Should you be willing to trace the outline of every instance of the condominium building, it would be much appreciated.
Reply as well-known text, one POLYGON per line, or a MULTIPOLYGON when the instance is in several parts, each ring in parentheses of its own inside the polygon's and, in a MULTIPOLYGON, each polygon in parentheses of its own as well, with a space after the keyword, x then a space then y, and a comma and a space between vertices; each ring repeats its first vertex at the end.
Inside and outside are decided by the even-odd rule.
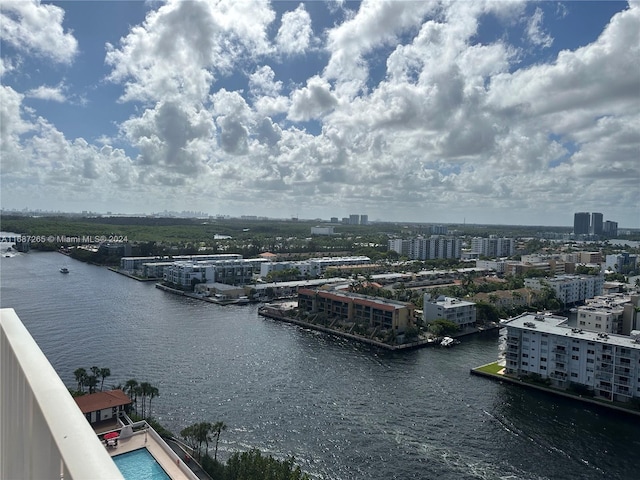
POLYGON ((551 288, 555 293, 557 299, 565 305, 575 304, 602 294, 604 279, 601 275, 594 276, 586 275, 561 275, 551 278, 525 278, 525 287, 538 291, 542 290, 546 287, 551 288))
POLYGON ((610 221, 608 220, 604 222, 603 229, 603 233, 608 236, 612 237, 616 237, 618 234, 618 223, 614 221, 610 221))
POLYGON ((369 257, 365 256, 348 256, 346 257, 327 257, 313 258, 302 261, 280 262, 269 262, 261 264, 260 275, 262 278, 266 277, 269 273, 287 270, 297 269, 301 277, 305 277, 316 278, 324 274, 329 267, 343 267, 350 266, 369 265, 371 261, 369 257))
POLYGON ((607 333, 616 333, 625 335, 629 335, 631 331, 640 329, 639 315, 636 309, 640 307, 640 295, 629 295, 622 293, 615 293, 604 295, 594 297, 596 298, 586 300, 586 305, 577 308, 577 327, 607 333))
POLYGON ((423 309, 423 318, 424 322, 429 323, 439 319, 445 319, 453 322, 462 327, 473 326, 476 322, 476 304, 473 302, 466 301, 451 297, 441 296, 436 299, 432 299, 430 293, 424 294, 423 309))
POLYGON ((445 259, 457 259, 461 258, 461 240, 457 238, 440 236, 432 236, 428 238, 418 237, 410 239, 391 239, 388 243, 389 250, 395 251, 401 255, 406 255, 409 259, 418 260, 445 259))
POLYGON ((404 332, 408 327, 413 325, 414 313, 414 304, 401 302, 347 292, 334 290, 330 291, 318 289, 300 288, 298 292, 298 307, 304 312, 311 314, 323 314, 329 318, 337 319, 344 322, 351 322, 369 327, 376 327, 386 330, 392 330, 398 333, 404 332))
POLYGON ((577 235, 588 235, 590 230, 590 212, 579 212, 574 214, 574 224, 573 233, 577 235))
POLYGON ((562 388, 579 385, 593 392, 594 396, 608 400, 625 402, 640 397, 640 335, 627 336, 588 331, 584 329, 569 327, 567 317, 526 313, 509 320, 507 324, 506 374, 516 376, 527 376, 536 375, 544 379, 549 379, 554 386, 562 388))
POLYGON ((488 270, 493 270, 499 273, 504 273, 507 265, 507 261, 503 260, 476 260, 475 262, 476 268, 480 268, 488 270))
POLYGON ((594 212, 591 214, 591 218, 590 233, 596 235, 601 235, 603 232, 603 214, 594 212))
POLYGON ((605 264, 606 268, 613 271, 617 273, 627 273, 631 271, 636 269, 638 264, 638 255, 630 254, 625 252, 618 254, 606 255, 605 264))
POLYGON ((183 261, 197 261, 220 260, 233 260, 242 259, 242 255, 238 254, 204 254, 200 255, 187 255, 165 256, 128 257, 124 257, 120 259, 120 269, 130 272, 141 271, 146 263, 168 262, 183 261))
POLYGON ((471 241, 471 251, 490 258, 505 257, 512 256, 515 251, 515 240, 512 238, 499 238, 493 235, 488 238, 478 237, 474 237, 471 241))
POLYGON ((215 282, 238 285, 243 285, 251 282, 253 275, 253 266, 251 262, 243 259, 235 260, 199 261, 183 261, 175 262, 164 269, 163 280, 184 287, 192 287, 197 283, 211 283, 215 282))

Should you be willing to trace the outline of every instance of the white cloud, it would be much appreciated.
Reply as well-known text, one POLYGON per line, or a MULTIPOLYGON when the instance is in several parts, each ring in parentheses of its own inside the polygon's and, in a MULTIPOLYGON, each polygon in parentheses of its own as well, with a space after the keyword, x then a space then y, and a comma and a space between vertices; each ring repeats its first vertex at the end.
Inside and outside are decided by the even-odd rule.
POLYGON ((276 97, 282 91, 283 85, 282 81, 276 81, 274 72, 270 66, 264 65, 256 70, 249 78, 249 85, 251 94, 255 96, 265 96, 276 97))
MULTIPOLYGON (((134 103, 129 118, 118 125, 119 136, 96 135, 96 145, 63 133, 23 105, 25 96, 6 86, 0 90, 3 190, 27 195, 29 184, 48 194, 75 184, 86 190, 101 185, 99 198, 135 203, 135 210, 160 210, 156 200, 170 207, 272 215, 291 207, 306 216, 335 215, 353 207, 374 216, 442 221, 496 212, 495 223, 524 220, 523 212, 540 212, 537 218, 567 219, 566 208, 590 209, 594 201, 630 218, 640 202, 638 153, 640 149, 640 71, 640 9, 632 7, 616 15, 597 40, 573 51, 561 51, 555 59, 519 69, 519 51, 504 38, 488 43, 477 43, 478 30, 488 15, 544 47, 541 10, 525 21, 525 3, 486 1, 470 2, 362 2, 357 11, 339 10, 322 36, 312 37, 310 13, 301 5, 283 15, 278 31, 273 10, 266 2, 170 1, 154 10, 106 53, 110 80, 123 88, 121 100, 134 103), (433 218, 443 212, 455 216, 433 218)), ((58 87, 41 87, 25 94, 42 98, 75 98, 66 81, 58 87)), ((19 71, 23 65, 3 58, 4 69, 19 71)))
POLYGON ((60 63, 70 63, 76 55, 78 48, 78 42, 71 33, 65 33, 62 25, 64 18, 64 10, 57 6, 49 4, 41 4, 39 0, 25 0, 21 1, 1 0, 0 5, 0 25, 0 38, 17 49, 45 57, 60 63))
POLYGON ((276 37, 276 43, 278 50, 286 55, 303 54, 310 46, 313 34, 310 15, 305 9, 302 3, 293 11, 285 12, 282 16, 282 22, 276 37))
POLYGON ((276 16, 265 2, 238 2, 230 0, 215 2, 200 0, 187 1, 171 0, 156 11, 150 12, 142 25, 132 28, 131 33, 121 40, 120 48, 109 44, 105 62, 113 68, 109 77, 112 81, 126 84, 122 100, 156 101, 169 98, 180 98, 184 101, 201 101, 207 97, 211 85, 218 75, 230 73, 239 59, 245 57, 249 58, 266 54, 272 49, 267 39, 266 29, 276 16))
POLYGON ((25 95, 31 98, 35 98, 43 100, 48 100, 60 103, 64 103, 67 99, 64 93, 65 86, 61 85, 54 87, 46 86, 45 84, 34 89, 29 90, 25 95))
POLYGON ((542 28, 543 18, 543 11, 538 6, 529 20, 526 32, 529 39, 533 44, 545 48, 549 48, 553 43, 553 38, 549 34, 544 32, 542 28))
POLYGON ((337 105, 338 101, 331 91, 331 87, 326 81, 316 76, 311 78, 307 82, 307 86, 293 92, 291 108, 287 116, 292 120, 297 121, 306 121, 320 117, 328 112, 337 105))

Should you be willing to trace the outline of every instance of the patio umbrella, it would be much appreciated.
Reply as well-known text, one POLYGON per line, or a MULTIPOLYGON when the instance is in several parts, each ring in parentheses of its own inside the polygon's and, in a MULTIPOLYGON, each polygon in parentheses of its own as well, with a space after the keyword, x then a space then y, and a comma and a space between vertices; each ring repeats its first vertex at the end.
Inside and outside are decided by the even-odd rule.
POLYGON ((119 436, 119 432, 113 431, 114 432, 110 432, 104 435, 104 439, 111 439, 116 438, 119 436))

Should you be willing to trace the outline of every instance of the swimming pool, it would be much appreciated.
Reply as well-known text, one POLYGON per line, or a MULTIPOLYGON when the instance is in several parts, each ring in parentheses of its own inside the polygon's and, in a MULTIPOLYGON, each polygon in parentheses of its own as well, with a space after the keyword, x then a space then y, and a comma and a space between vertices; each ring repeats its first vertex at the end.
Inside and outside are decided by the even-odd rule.
POLYGON ((146 448, 142 448, 128 453, 113 456, 113 460, 120 471, 126 480, 171 480, 160 465, 146 448))

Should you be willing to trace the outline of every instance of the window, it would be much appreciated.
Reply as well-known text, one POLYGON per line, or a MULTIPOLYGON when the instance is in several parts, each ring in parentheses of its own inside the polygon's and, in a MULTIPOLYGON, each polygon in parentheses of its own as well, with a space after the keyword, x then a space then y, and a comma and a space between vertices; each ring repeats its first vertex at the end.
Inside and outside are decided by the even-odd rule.
POLYGON ((572 349, 572 351, 579 351, 580 349, 579 347, 573 346, 572 349))
POLYGON ((547 360, 547 358, 545 357, 541 357, 540 360, 542 362, 546 362, 547 360))
POLYGON ((596 324, 595 327, 596 328, 600 329, 601 328, 601 324, 596 324))
POLYGON ((574 372, 571 372, 571 377, 573 378, 577 378, 578 376, 578 374, 574 372))
POLYGON ((591 354, 591 355, 595 354, 595 351, 591 349, 588 349, 587 352, 587 354, 591 354))
MULTIPOLYGON (((545 366, 540 366, 540 370, 545 370, 548 368, 545 366)), ((639 389, 640 391, 640 386, 639 389)))
POLYGON ((579 357, 576 355, 572 355, 572 360, 579 360, 579 357))
POLYGON ((587 361, 587 363, 594 363, 594 359, 590 358, 588 358, 587 361))

